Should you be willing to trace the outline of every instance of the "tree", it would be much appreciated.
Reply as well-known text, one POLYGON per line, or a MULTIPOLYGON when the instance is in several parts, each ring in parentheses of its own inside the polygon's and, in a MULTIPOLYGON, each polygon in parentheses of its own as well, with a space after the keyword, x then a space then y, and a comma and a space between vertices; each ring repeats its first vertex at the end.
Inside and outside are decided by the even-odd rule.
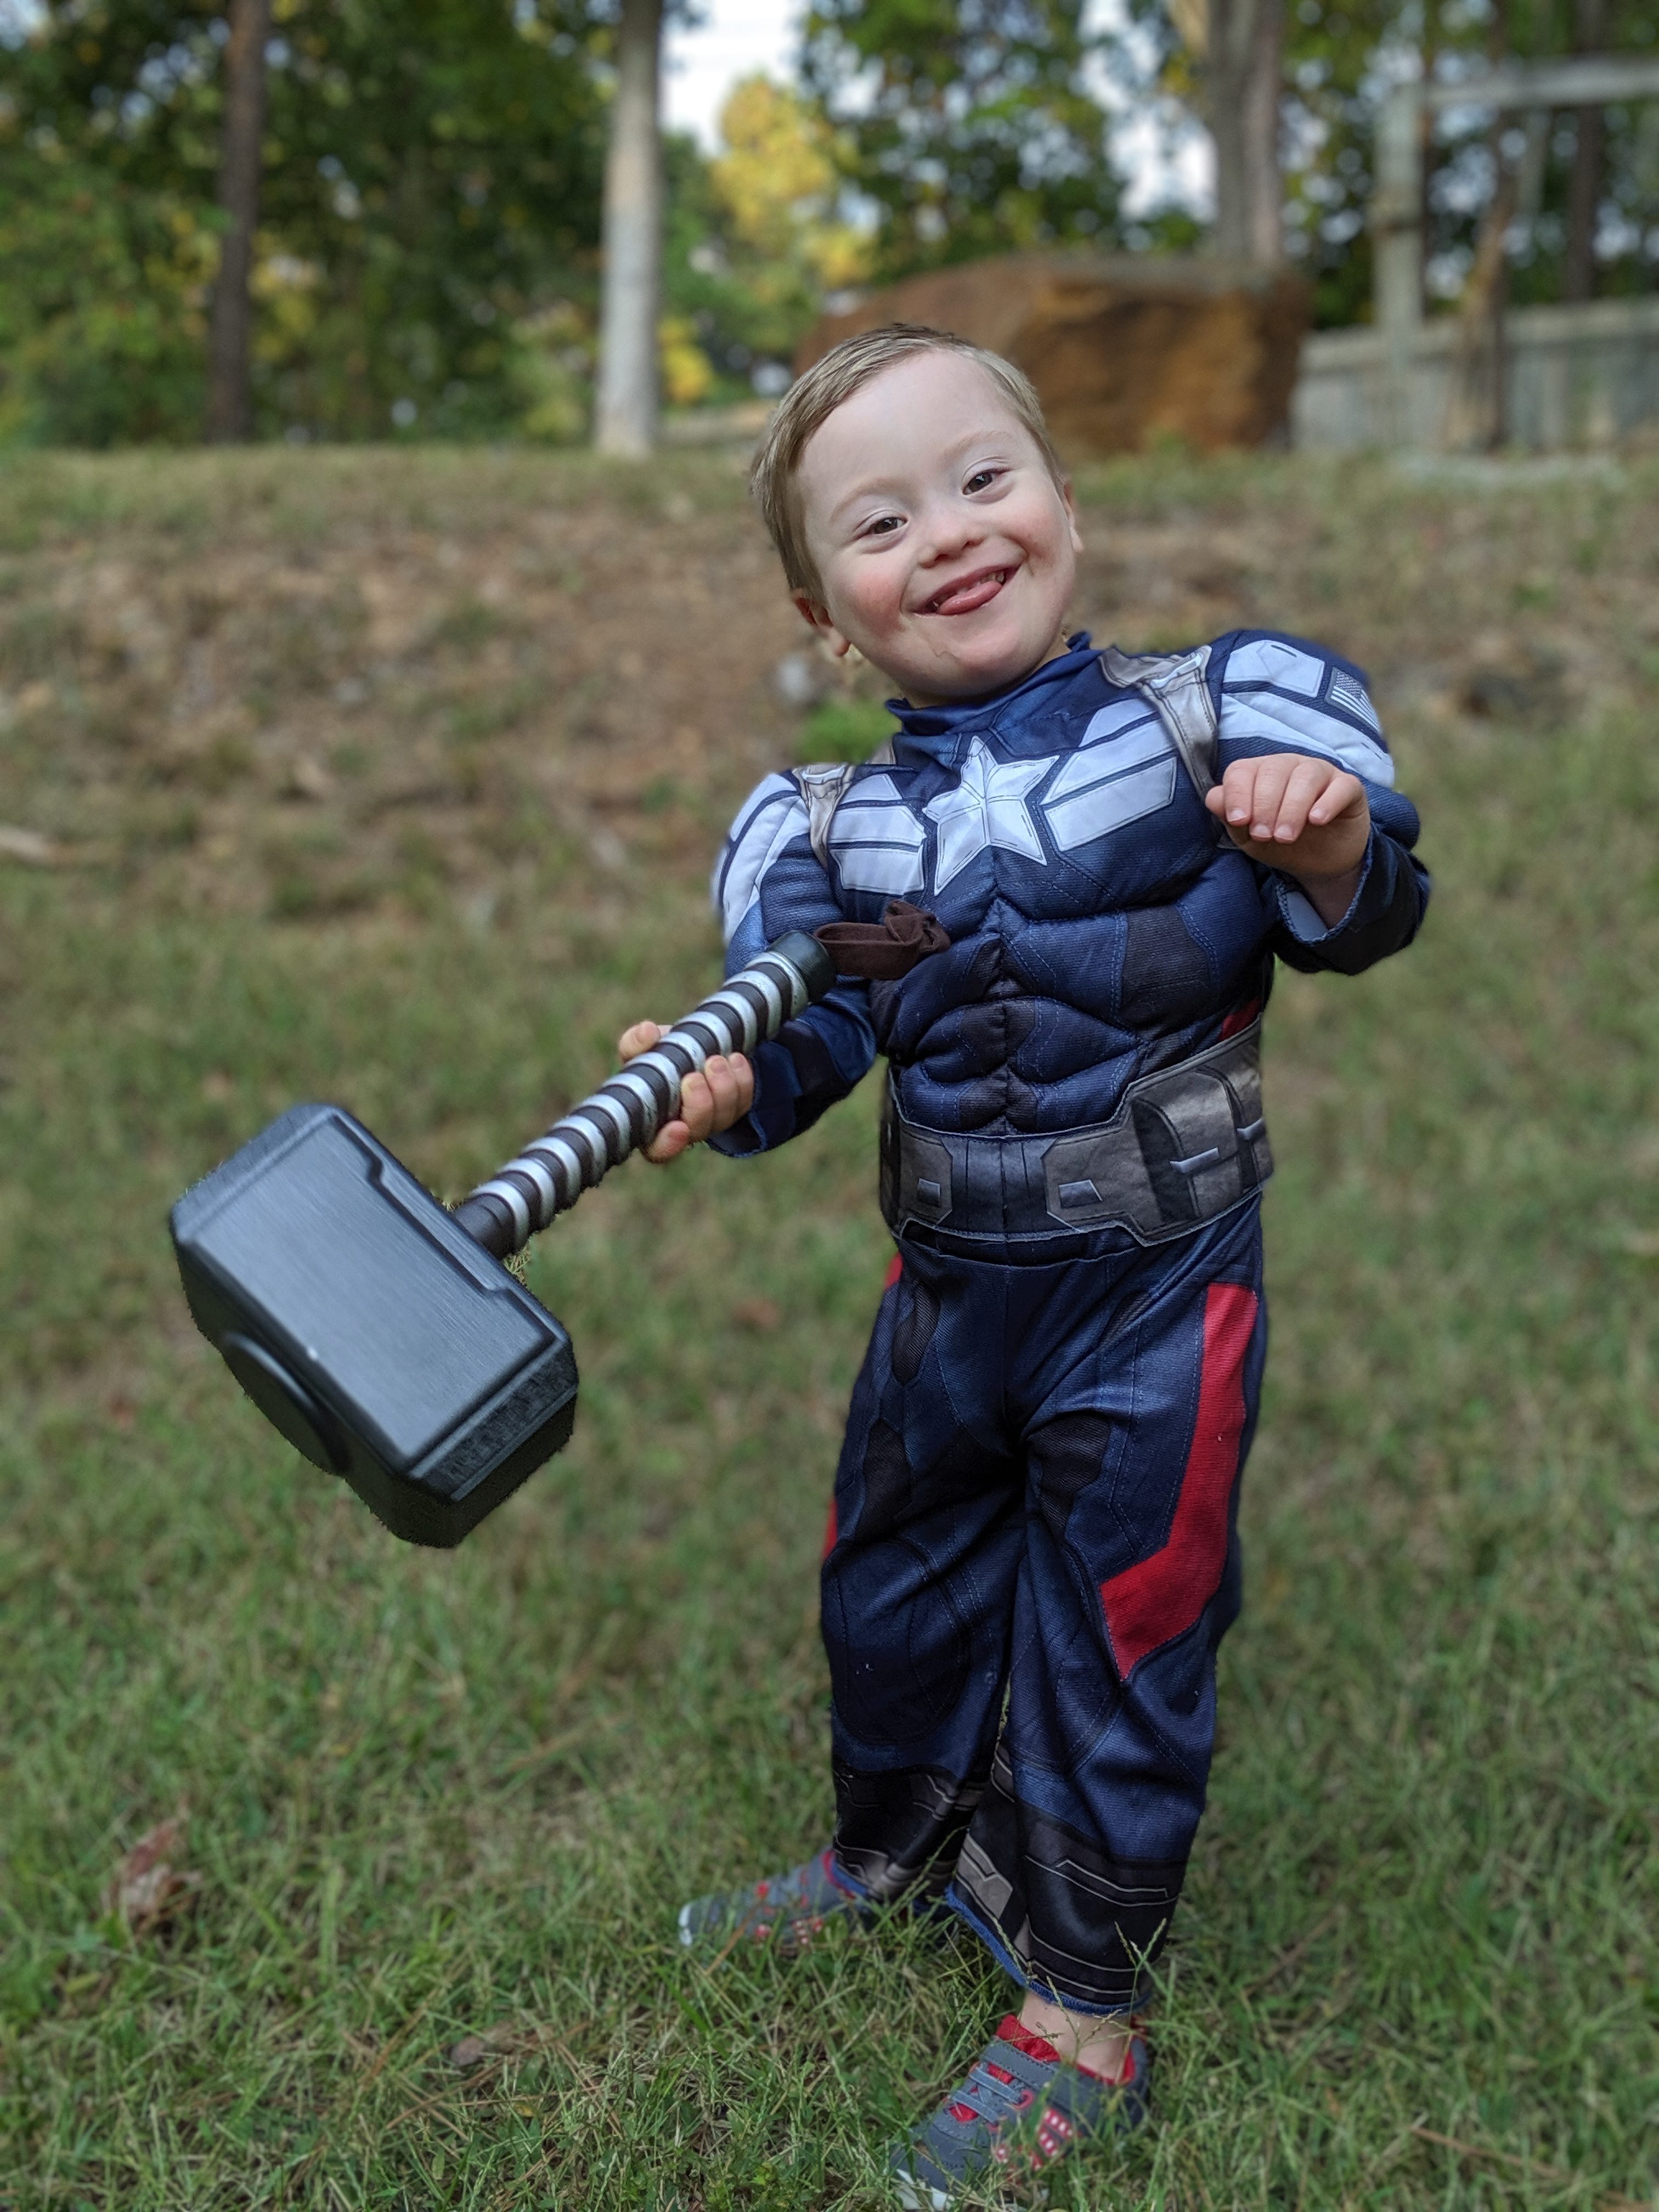
POLYGON ((1085 27, 1085 0, 815 0, 805 23, 802 78, 836 133, 847 179, 876 211, 875 273, 884 277, 1014 247, 1108 242, 1117 235, 1121 185, 1107 146, 1107 118, 1088 81, 1099 44, 1085 27))
POLYGON ((92 447, 195 435, 201 422, 206 333, 204 304, 218 243, 205 210, 179 194, 127 192, 106 170, 57 152, 25 160, 0 136, 0 444, 64 443, 92 447))
POLYGON ((212 295, 207 430, 212 441, 246 441, 253 432, 253 408, 251 377, 252 308, 249 284, 258 208, 264 112, 265 55, 270 21, 270 0, 231 0, 225 49, 218 203, 223 223, 220 260, 212 295))
MULTIPOLYGON (((500 432, 520 410, 521 332, 560 301, 592 301, 595 281, 605 106, 593 66, 605 34, 574 0, 278 0, 268 58, 259 216, 252 252, 252 378, 255 428, 344 436, 500 432)), ((215 213, 223 113, 222 17, 216 0, 39 0, 27 37, 0 50, 0 219, 26 239, 22 257, 0 256, 0 325, 23 332, 0 403, 21 434, 81 439, 198 435, 205 400, 205 315, 219 220, 215 213), (74 262, 27 247, 31 203, 40 198, 63 233, 73 203, 86 206, 118 315, 96 308, 74 262)))
POLYGON ((836 136, 794 91, 758 74, 734 85, 719 118, 721 150, 711 164, 710 179, 735 246, 760 268, 797 268, 816 289, 839 289, 860 283, 867 270, 869 245, 866 234, 839 216, 840 179, 836 136))
POLYGON ((616 84, 605 174, 601 329, 595 442, 599 452, 635 459, 649 453, 655 444, 658 404, 657 325, 661 283, 662 194, 659 99, 662 0, 622 0, 615 49, 616 84))
POLYGON ((817 111, 791 88, 757 75, 734 86, 719 118, 722 150, 710 161, 687 139, 670 139, 665 278, 668 305, 677 322, 688 325, 717 375, 742 380, 733 390, 745 390, 753 374, 776 378, 830 294, 863 283, 872 265, 870 234, 845 219, 839 207, 842 179, 835 137, 817 111))
MULTIPOLYGON (((1575 110, 1574 143, 1568 191, 1562 289, 1565 299, 1579 301, 1592 297, 1595 282, 1595 245, 1604 177, 1607 136, 1605 111, 1598 106, 1575 110)), ((1599 53, 1605 40, 1608 11, 1606 0, 1576 0, 1573 27, 1575 49, 1582 53, 1599 53)))
MULTIPOLYGON (((1286 16, 1282 92, 1283 215, 1286 256, 1313 283, 1316 321, 1324 327, 1364 320, 1370 312, 1372 278, 1369 215, 1378 100, 1391 70, 1411 65, 1443 76, 1485 66, 1496 22, 1507 22, 1508 50, 1519 58, 1543 57, 1594 44, 1605 51, 1654 52, 1659 30, 1651 0, 1603 0, 1587 27, 1577 0, 1297 0, 1286 16)), ((1650 109, 1598 110, 1599 128, 1587 132, 1582 118, 1557 118, 1547 143, 1535 198, 1509 230, 1508 281, 1518 301, 1559 300, 1589 283, 1603 291, 1650 289, 1659 270, 1656 189, 1650 109), (1615 255, 1594 261, 1591 245, 1599 227, 1603 249, 1617 240, 1615 255)), ((1482 211, 1491 204, 1506 163, 1519 159, 1522 119, 1509 116, 1494 136, 1486 118, 1446 118, 1437 130, 1425 161, 1425 258, 1432 302, 1461 299, 1476 264, 1482 211)), ((1132 0, 1144 32, 1160 42, 1164 86, 1199 106, 1203 94, 1188 54, 1179 50, 1162 0, 1132 0)))
POLYGON ((622 0, 616 47, 616 85, 606 173, 602 323, 595 442, 600 451, 624 457, 643 455, 654 443, 659 380, 666 373, 672 398, 704 397, 721 369, 747 368, 757 356, 787 355, 817 310, 821 289, 861 276, 865 258, 849 228, 830 219, 840 181, 830 131, 792 93, 757 76, 733 88, 720 118, 726 152, 710 167, 689 139, 664 148, 657 111, 663 0, 622 0), (665 166, 671 181, 665 240, 663 184, 665 166))
POLYGON ((1170 13, 1177 32, 1197 64, 1216 159, 1214 250, 1224 257, 1273 265, 1283 254, 1281 141, 1285 24, 1285 0, 1171 0, 1170 13))

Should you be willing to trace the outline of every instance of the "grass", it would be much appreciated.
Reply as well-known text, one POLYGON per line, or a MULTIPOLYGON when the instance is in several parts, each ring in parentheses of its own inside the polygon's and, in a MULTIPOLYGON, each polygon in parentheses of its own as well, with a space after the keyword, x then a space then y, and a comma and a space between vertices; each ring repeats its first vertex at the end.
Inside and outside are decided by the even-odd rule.
MULTIPOLYGON (((814 1568, 842 1413, 884 1269, 867 1091, 776 1161, 623 1172, 538 1245, 531 1281, 574 1331, 584 1378, 575 1441, 453 1556, 404 1550, 258 1423, 182 1316, 163 1226, 177 1191, 297 1096, 342 1097, 438 1188, 460 1189, 600 1073, 623 1018, 690 1002, 716 958, 701 884, 718 826, 749 781, 799 743, 765 675, 792 638, 719 461, 687 456, 663 489, 570 461, 404 454, 30 462, 12 502, 0 817, 60 839, 64 867, 0 866, 0 1584, 5 1642, 0 2194, 21 2208, 752 2208, 880 2205, 880 2148, 977 2047, 1005 1986, 975 1948, 903 1931, 708 1970, 666 1941, 682 1896, 799 1855, 823 1834, 829 1803, 814 1568), (183 1803, 198 1892, 170 1929, 134 1933, 100 1904, 121 1853, 183 1803), (321 575, 341 604, 309 625, 295 611, 321 575)), ((1245 1511, 1249 1599, 1223 1656, 1221 1750, 1158 2018, 1157 2125, 1056 2180, 1049 2203, 1075 2208, 1603 2208, 1656 2202, 1656 1437, 1652 1338, 1659 1216, 1656 479, 1441 490, 1371 470, 1170 459, 1086 479, 1087 592, 1131 645, 1268 618, 1321 633, 1373 663, 1440 886, 1421 945, 1357 984, 1284 976, 1271 1018, 1269 1096, 1280 1170, 1267 1206, 1275 1346, 1245 1511)))
POLYGON ((868 701, 829 699, 816 708, 803 720, 800 752, 803 759, 852 762, 866 761, 894 732, 893 718, 884 708, 868 701))

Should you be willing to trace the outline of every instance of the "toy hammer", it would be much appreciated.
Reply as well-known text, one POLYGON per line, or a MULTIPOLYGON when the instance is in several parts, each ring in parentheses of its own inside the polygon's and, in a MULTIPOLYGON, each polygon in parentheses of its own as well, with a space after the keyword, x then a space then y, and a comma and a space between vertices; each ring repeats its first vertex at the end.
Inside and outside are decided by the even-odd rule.
POLYGON ((293 1107, 182 1197, 170 1216, 176 1255, 191 1316, 258 1407, 308 1460, 347 1480, 398 1537, 451 1548, 569 1438, 579 1383, 569 1335, 501 1263, 678 1114, 682 1081, 713 1055, 750 1052, 832 988, 836 967, 813 937, 793 932, 773 945, 449 1212, 345 1109, 319 1103, 293 1107))

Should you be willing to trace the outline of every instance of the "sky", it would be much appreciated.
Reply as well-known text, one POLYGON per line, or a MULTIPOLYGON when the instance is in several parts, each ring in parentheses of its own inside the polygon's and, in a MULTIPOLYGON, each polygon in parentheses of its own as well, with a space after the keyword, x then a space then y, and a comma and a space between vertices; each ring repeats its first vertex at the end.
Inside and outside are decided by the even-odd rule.
MULTIPOLYGON (((718 147, 718 114, 726 94, 737 79, 760 70, 782 81, 791 76, 796 31, 805 9, 804 0, 700 0, 697 27, 672 27, 667 33, 664 88, 665 118, 670 129, 690 131, 709 152, 718 147)), ((1173 197, 1200 211, 1207 208, 1210 183, 1209 149, 1203 134, 1189 125, 1173 142, 1153 104, 1139 102, 1121 115, 1114 145, 1130 181, 1127 210, 1132 216, 1173 197)), ((1104 11, 1118 12, 1118 0, 1096 0, 1104 11)))
POLYGON ((693 132, 706 150, 714 151, 718 141, 717 118, 726 94, 738 77, 761 71, 783 81, 791 76, 794 37, 804 9, 799 0, 701 0, 699 27, 671 27, 667 33, 664 86, 665 119, 670 129, 693 132))

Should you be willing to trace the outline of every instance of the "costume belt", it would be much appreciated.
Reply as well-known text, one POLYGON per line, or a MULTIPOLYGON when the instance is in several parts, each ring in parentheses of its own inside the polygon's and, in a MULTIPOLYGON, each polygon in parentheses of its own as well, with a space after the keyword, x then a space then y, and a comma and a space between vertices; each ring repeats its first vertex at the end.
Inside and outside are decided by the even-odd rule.
POLYGON ((1273 1168, 1261 1104, 1259 1022, 1175 1066, 1134 1080, 1109 1121, 1045 1135, 995 1137, 943 1133, 911 1124, 901 1113, 890 1075, 882 1132, 881 1200, 883 1214, 895 1234, 937 1230, 949 1237, 1032 1243, 1118 1227, 1149 1246, 1174 1238, 1228 1212, 1259 1189, 1273 1168))

